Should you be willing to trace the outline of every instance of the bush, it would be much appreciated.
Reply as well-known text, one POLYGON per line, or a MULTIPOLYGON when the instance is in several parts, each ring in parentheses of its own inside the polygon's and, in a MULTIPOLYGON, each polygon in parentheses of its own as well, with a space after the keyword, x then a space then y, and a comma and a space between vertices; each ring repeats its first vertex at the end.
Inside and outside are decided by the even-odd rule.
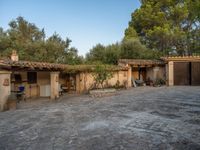
POLYGON ((108 65, 97 65, 94 70, 93 75, 95 82, 95 86, 93 87, 99 88, 100 85, 102 89, 103 87, 104 89, 104 85, 105 81, 109 81, 107 80, 113 77, 113 72, 109 70, 110 69, 106 66, 108 65))
POLYGON ((155 80, 154 85, 157 86, 165 85, 166 83, 164 79, 160 78, 159 78, 155 80))

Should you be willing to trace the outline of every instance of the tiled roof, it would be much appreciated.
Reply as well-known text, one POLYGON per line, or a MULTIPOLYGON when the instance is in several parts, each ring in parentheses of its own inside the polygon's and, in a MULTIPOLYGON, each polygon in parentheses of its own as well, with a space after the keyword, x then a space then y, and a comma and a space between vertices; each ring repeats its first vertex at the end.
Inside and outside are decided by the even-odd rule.
POLYGON ((13 61, 9 59, 2 59, 4 60, 0 60, 0 66, 9 67, 24 68, 34 69, 43 70, 63 70, 69 65, 60 64, 52 63, 40 62, 24 61, 13 61))
POLYGON ((160 58, 163 59, 165 61, 200 61, 200 56, 171 56, 169 57, 164 57, 160 58))
MULTIPOLYGON (((6 68, 10 70, 14 69, 15 68, 19 70, 19 69, 24 70, 39 70, 44 71, 42 70, 57 71, 63 71, 67 73, 68 72, 73 73, 79 72, 90 71, 94 70, 95 65, 70 65, 62 64, 50 63, 42 62, 24 61, 13 61, 9 59, 0 59, 0 67, 2 68, 6 68)), ((108 69, 111 70, 115 71, 120 70, 128 70, 128 68, 127 67, 115 66, 110 66, 109 64, 108 69)))
MULTIPOLYGON (((91 72, 95 70, 96 65, 72 65, 74 66, 70 65, 66 67, 65 71, 66 73, 69 72, 73 73, 80 72, 91 72)), ((121 71, 119 70, 123 71, 127 71, 128 69, 128 67, 124 66, 107 65, 106 65, 106 68, 111 71, 121 71)))
POLYGON ((152 60, 138 59, 121 59, 117 62, 120 64, 124 64, 127 65, 125 64, 134 65, 163 65, 166 63, 164 61, 160 60, 152 60))

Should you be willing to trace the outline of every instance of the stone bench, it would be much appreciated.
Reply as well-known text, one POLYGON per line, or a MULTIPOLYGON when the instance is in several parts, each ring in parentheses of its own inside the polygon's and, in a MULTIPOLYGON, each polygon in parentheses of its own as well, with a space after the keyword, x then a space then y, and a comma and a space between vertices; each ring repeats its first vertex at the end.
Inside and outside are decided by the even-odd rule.
POLYGON ((89 93, 91 97, 100 97, 111 96, 116 95, 116 89, 98 89, 94 90, 90 90, 89 93))

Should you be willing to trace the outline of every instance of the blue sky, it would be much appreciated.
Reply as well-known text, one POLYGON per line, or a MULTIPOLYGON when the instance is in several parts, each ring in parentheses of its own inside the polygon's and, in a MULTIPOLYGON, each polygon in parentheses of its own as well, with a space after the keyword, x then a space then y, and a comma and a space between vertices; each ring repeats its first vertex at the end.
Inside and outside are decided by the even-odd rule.
POLYGON ((72 41, 71 46, 78 48, 79 54, 83 55, 91 49, 95 44, 100 43, 107 45, 119 41, 123 38, 125 27, 126 29, 131 18, 131 14, 136 8, 140 7, 139 0, 0 0, 0 26, 7 30, 9 21, 18 17, 18 16, 22 16, 31 23, 35 23, 39 28, 44 28, 46 33, 47 37, 51 35, 56 32, 63 38, 69 37, 72 41))

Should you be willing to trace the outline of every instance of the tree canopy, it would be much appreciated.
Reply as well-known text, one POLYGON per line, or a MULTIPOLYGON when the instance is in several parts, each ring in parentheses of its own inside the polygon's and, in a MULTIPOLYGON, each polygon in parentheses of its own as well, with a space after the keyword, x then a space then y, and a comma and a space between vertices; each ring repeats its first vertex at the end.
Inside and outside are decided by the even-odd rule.
POLYGON ((117 64, 118 62, 118 61, 120 54, 120 44, 118 43, 114 43, 116 44, 110 44, 112 45, 105 46, 101 44, 98 44, 92 48, 89 52, 89 53, 86 54, 86 58, 87 62, 92 63, 90 62, 96 63, 103 62, 101 63, 108 64, 117 64))
POLYGON ((23 17, 19 17, 14 20, 12 20, 9 24, 9 29, 5 31, 1 27, 0 30, 0 55, 5 57, 6 56, 10 56, 12 50, 17 50, 18 53, 21 60, 43 61, 50 62, 58 63, 77 64, 82 63, 83 58, 79 56, 78 55, 78 51, 75 47, 70 47, 71 40, 67 37, 64 41, 57 33, 55 33, 51 36, 47 38, 46 37, 44 29, 39 29, 35 24, 27 22, 23 17))
POLYGON ((125 58, 128 59, 155 59, 160 57, 160 56, 172 54, 177 55, 193 54, 200 53, 200 0, 140 0, 141 4, 141 7, 137 9, 132 13, 128 28, 125 31, 123 39, 119 42, 108 45, 97 44, 86 54, 86 58, 80 57, 78 54, 78 50, 74 47, 70 47, 71 40, 68 38, 62 39, 60 35, 56 33, 47 38, 44 29, 40 29, 35 24, 27 22, 23 17, 19 17, 9 23, 9 30, 4 30, 0 26, 0 56, 10 56, 12 50, 17 50, 21 60, 26 60, 41 61, 72 64, 91 63, 117 64, 119 59, 125 58))
POLYGON ((169 52, 174 52, 178 54, 189 54, 196 53, 200 51, 200 10, 200 1, 198 0, 141 0, 141 7, 132 13, 132 18, 129 23, 129 27, 125 30, 125 38, 135 37, 138 36, 143 44, 145 44, 148 48, 162 52, 164 54, 169 54, 169 52))
POLYGON ((86 61, 90 63, 96 63, 101 62, 105 64, 118 64, 118 60, 121 59, 156 59, 160 57, 161 56, 160 52, 146 48, 145 45, 142 44, 139 39, 135 37, 133 38, 130 37, 123 40, 119 43, 117 43, 106 46, 99 44, 98 44, 92 48, 86 56, 86 61))

